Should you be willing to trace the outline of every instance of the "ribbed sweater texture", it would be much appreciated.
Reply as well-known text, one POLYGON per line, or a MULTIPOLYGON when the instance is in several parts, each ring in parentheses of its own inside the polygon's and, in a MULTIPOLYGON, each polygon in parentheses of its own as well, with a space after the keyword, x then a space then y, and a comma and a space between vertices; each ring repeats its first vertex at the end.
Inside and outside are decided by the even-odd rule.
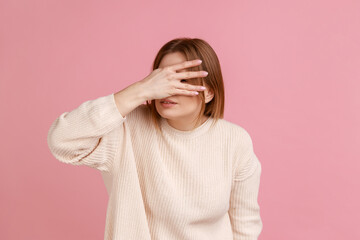
POLYGON ((151 113, 143 103, 123 117, 118 110, 112 93, 82 103, 70 112, 64 112, 51 124, 47 138, 49 148, 54 157, 61 162, 74 165, 84 165, 99 170, 102 176, 109 196, 106 215, 104 239, 111 240, 257 240, 263 228, 258 201, 258 195, 260 183, 261 165, 254 152, 252 140, 248 132, 242 127, 223 119, 219 119, 214 126, 210 126, 215 120, 211 117, 192 131, 182 131, 170 126, 165 118, 160 119, 162 134, 157 132, 151 118, 151 113))

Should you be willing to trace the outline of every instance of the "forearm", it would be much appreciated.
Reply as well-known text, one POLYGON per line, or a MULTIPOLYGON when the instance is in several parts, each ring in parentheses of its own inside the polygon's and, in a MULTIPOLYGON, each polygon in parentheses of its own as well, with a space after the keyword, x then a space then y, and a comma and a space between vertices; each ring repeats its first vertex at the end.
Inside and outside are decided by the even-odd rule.
POLYGON ((62 113, 52 124, 49 129, 47 139, 49 148, 55 158, 63 162, 75 165, 87 165, 101 170, 110 171, 112 162, 116 152, 119 147, 118 143, 122 128, 118 128, 125 120, 118 111, 114 99, 113 94, 86 101, 71 111, 62 113), (117 132, 113 130, 117 128, 117 132))
POLYGON ((263 227, 263 225, 260 213, 260 207, 258 203, 258 198, 260 182, 261 173, 262 169, 261 164, 257 158, 257 156, 253 153, 251 160, 246 168, 250 170, 251 174, 242 180, 238 179, 234 179, 231 195, 229 213, 233 231, 234 240, 254 240, 258 239, 263 227), (251 164, 253 167, 248 166, 251 164))
POLYGON ((114 97, 116 105, 121 115, 124 117, 132 111, 141 104, 147 100, 146 89, 141 81, 134 83, 123 89, 115 93, 114 92, 114 97))

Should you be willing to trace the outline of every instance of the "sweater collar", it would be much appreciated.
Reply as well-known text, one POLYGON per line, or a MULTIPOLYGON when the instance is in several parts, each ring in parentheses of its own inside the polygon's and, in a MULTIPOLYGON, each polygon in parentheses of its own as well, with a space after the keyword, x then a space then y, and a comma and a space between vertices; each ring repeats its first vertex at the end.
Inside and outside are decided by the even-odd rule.
POLYGON ((214 121, 213 118, 209 117, 206 121, 196 128, 192 130, 186 131, 179 130, 175 128, 170 125, 169 124, 165 118, 161 118, 160 123, 161 123, 161 127, 163 130, 164 131, 169 134, 175 136, 182 138, 191 138, 199 136, 207 132, 209 129, 213 121, 214 121))

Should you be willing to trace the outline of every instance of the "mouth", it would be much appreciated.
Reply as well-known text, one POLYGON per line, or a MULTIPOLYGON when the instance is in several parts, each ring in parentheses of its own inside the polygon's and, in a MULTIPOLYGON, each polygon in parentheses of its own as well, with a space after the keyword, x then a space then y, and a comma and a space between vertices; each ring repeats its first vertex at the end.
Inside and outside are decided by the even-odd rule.
POLYGON ((163 99, 165 100, 161 100, 160 103, 164 103, 173 104, 177 104, 177 103, 168 99, 163 99))

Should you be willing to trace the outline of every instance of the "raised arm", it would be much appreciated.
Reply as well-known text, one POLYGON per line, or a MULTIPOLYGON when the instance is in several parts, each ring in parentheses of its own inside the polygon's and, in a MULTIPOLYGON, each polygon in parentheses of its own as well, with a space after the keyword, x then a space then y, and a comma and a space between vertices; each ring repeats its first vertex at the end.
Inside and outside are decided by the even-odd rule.
POLYGON ((59 161, 75 165, 86 165, 102 171, 111 172, 113 159, 120 150, 120 144, 124 131, 122 123, 128 119, 126 116, 141 104, 148 100, 159 99, 175 95, 193 95, 197 91, 203 91, 202 87, 189 84, 181 83, 181 79, 186 79, 206 76, 203 71, 179 72, 175 72, 178 70, 198 65, 201 63, 193 60, 153 70, 150 74, 143 79, 114 94, 112 94, 82 103, 79 107, 69 112, 62 113, 52 124, 48 132, 47 140, 49 148, 52 153, 59 161))
POLYGON ((47 140, 49 148, 54 157, 60 161, 68 164, 77 165, 85 165, 102 171, 111 172, 112 162, 120 148, 120 141, 124 132, 122 124, 126 120, 129 113, 146 100, 143 96, 142 92, 143 90, 141 84, 137 82, 118 92, 92 100, 84 102, 74 110, 62 113, 52 124, 48 132, 47 140))

